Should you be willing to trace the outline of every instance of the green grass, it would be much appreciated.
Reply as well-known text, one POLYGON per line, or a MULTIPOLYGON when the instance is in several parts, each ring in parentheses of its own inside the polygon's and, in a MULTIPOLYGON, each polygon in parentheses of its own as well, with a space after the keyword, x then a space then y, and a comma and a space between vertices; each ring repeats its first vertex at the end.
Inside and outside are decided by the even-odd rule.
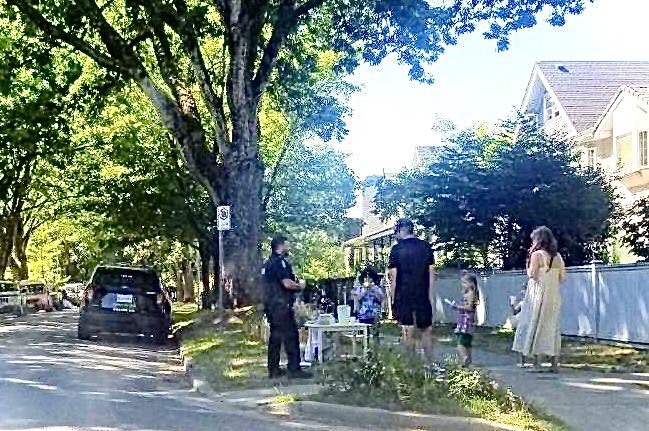
POLYGON ((240 310, 234 313, 230 312, 226 315, 226 323, 222 325, 217 320, 217 315, 212 311, 199 311, 188 306, 176 307, 174 312, 175 324, 179 337, 182 355, 191 358, 194 369, 204 378, 212 388, 219 391, 268 386, 270 382, 267 378, 266 361, 266 348, 262 340, 248 331, 246 327, 247 320, 251 318, 250 310, 240 310))
POLYGON ((524 401, 507 387, 500 387, 486 372, 476 369, 470 370, 458 368, 450 368, 448 375, 449 393, 471 414, 491 421, 520 428, 525 430, 540 431, 568 431, 567 426, 557 419, 537 409, 524 401))
MULTIPOLYGON (((620 345, 603 342, 598 343, 591 340, 564 337, 562 344, 562 350, 560 358, 561 366, 569 368, 616 372, 649 372, 649 350, 638 349, 631 346, 620 345)), ((475 348, 502 354, 514 355, 511 349, 514 336, 514 332, 490 328, 476 328, 473 344, 475 348)), ((452 333, 452 326, 446 326, 438 326, 434 328, 435 335, 440 343, 456 345, 452 333)))
POLYGON ((397 348, 373 348, 366 360, 350 360, 326 365, 323 370, 324 391, 310 398, 318 401, 402 411, 457 416, 473 416, 534 431, 559 431, 567 429, 562 423, 535 409, 513 393, 509 388, 502 388, 483 371, 460 369, 449 363, 442 366, 425 366, 420 359, 397 348))
POLYGON ((291 394, 281 394, 276 396, 271 400, 271 404, 279 405, 280 404, 291 404, 297 401, 297 397, 295 395, 291 394))

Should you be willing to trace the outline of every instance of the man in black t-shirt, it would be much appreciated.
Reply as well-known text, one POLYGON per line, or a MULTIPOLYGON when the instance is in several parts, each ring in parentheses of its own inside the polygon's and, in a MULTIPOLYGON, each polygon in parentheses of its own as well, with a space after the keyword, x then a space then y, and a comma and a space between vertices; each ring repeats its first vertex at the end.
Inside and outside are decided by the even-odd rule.
POLYGON ((303 280, 299 280, 295 277, 291 265, 286 259, 290 251, 289 243, 286 237, 278 234, 271 242, 272 253, 262 269, 264 284, 264 303, 265 311, 270 327, 270 334, 268 344, 268 370, 270 379, 280 377, 285 373, 280 368, 280 351, 283 343, 288 361, 288 373, 290 378, 308 378, 312 375, 301 370, 298 328, 295 318, 293 308, 296 292, 304 289, 305 284, 303 280))
POLYGON ((398 242, 391 250, 388 266, 393 306, 393 313, 396 319, 402 327, 403 338, 407 346, 415 348, 416 344, 415 333, 415 327, 421 338, 421 344, 428 358, 431 359, 433 345, 432 328, 432 321, 433 315, 431 303, 435 276, 434 257, 431 244, 415 237, 413 222, 407 219, 399 219, 395 225, 394 231, 398 242))

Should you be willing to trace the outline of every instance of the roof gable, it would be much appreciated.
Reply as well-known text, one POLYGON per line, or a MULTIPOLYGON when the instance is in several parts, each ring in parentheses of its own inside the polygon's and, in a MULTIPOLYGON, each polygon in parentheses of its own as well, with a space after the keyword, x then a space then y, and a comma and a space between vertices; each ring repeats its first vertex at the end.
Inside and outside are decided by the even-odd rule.
POLYGON ((574 62, 549 61, 536 63, 538 70, 555 96, 577 132, 582 132, 595 126, 622 85, 638 87, 649 87, 649 62, 592 61, 574 62))
POLYGON ((625 96, 633 97, 638 105, 649 111, 649 86, 643 87, 634 87, 623 85, 616 92, 614 96, 605 109, 598 118, 597 122, 595 123, 593 132, 595 135, 600 132, 600 130, 608 117, 613 114, 614 111, 625 96))

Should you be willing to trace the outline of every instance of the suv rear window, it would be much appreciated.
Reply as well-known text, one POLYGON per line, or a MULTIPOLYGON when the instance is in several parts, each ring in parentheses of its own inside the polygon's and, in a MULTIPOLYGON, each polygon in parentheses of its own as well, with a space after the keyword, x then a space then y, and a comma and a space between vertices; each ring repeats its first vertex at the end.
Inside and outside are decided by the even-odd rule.
POLYGON ((113 311, 126 312, 135 312, 137 309, 136 296, 129 294, 122 294, 114 292, 108 292, 101 297, 101 302, 100 307, 106 309, 112 309, 113 311))
POLYGON ((92 284, 99 286, 107 290, 120 289, 127 289, 141 293, 154 293, 156 294, 161 292, 160 283, 157 275, 153 272, 129 269, 114 268, 106 268, 104 269, 98 269, 93 277, 92 284))

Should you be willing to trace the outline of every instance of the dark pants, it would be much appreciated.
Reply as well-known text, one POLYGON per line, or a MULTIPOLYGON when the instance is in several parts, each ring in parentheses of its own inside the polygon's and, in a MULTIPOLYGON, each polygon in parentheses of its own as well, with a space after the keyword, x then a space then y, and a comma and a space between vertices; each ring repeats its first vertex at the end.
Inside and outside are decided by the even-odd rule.
POLYGON ((266 310, 266 312, 270 327, 270 335, 268 345, 268 370, 278 370, 279 368, 281 347, 283 343, 288 360, 288 371, 295 371, 300 369, 300 356, 298 328, 296 323, 293 308, 286 306, 273 306, 266 310))

